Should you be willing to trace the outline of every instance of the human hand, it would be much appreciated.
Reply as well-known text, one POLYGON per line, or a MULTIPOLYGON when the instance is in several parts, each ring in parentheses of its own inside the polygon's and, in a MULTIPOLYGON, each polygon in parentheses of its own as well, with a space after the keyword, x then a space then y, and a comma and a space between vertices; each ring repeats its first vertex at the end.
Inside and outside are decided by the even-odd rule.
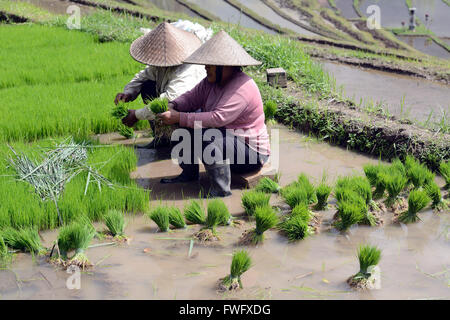
POLYGON ((132 101, 132 96, 129 94, 122 93, 118 93, 115 98, 114 101, 114 102, 116 105, 120 102, 118 101, 122 101, 126 103, 130 101, 132 101))
POLYGON ((129 127, 133 127, 138 121, 135 114, 135 110, 131 109, 128 110, 128 115, 124 118, 122 119, 122 123, 127 126, 129 127))
POLYGON ((159 114, 156 115, 157 119, 159 120, 163 123, 167 125, 171 125, 179 123, 180 118, 179 113, 179 112, 173 109, 170 109, 170 110, 163 113, 159 114))

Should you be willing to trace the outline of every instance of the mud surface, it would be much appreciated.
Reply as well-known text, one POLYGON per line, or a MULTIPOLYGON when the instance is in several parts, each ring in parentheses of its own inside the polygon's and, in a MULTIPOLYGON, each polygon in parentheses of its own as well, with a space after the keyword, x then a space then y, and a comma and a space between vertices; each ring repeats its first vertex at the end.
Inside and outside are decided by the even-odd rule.
POLYGON ((326 70, 332 74, 336 79, 337 86, 343 86, 346 97, 353 98, 358 105, 361 99, 367 102, 373 101, 375 104, 379 101, 383 101, 384 107, 393 115, 399 118, 408 118, 420 122, 426 121, 432 111, 431 120, 440 120, 444 113, 449 117, 450 99, 450 87, 447 85, 436 83, 426 80, 414 78, 378 71, 368 70, 326 62, 321 63, 326 70), (404 103, 402 108, 402 101, 404 98, 404 103))
MULTIPOLYGON (((131 239, 131 243, 88 249, 86 254, 95 266, 93 270, 81 274, 81 290, 67 290, 66 283, 70 275, 46 262, 45 258, 37 258, 34 262, 29 254, 17 254, 10 270, 0 270, 0 293, 2 299, 219 299, 228 298, 261 299, 450 299, 448 289, 450 257, 448 243, 448 212, 438 215, 428 211, 421 213, 422 222, 405 226, 390 224, 391 213, 385 214, 385 226, 376 228, 362 227, 352 228, 348 235, 342 235, 329 227, 336 209, 331 204, 330 210, 323 212, 321 232, 297 243, 288 243, 287 239, 274 230, 267 230, 265 242, 257 247, 247 247, 254 263, 252 268, 242 276, 244 289, 233 293, 216 293, 217 280, 229 274, 231 255, 243 231, 254 227, 254 222, 246 222, 238 227, 218 227, 220 240, 210 247, 195 243, 190 256, 189 251, 190 237, 201 228, 192 225, 185 230, 178 230, 167 233, 157 233, 157 226, 141 215, 130 217, 126 233, 131 239), (359 270, 356 253, 358 245, 366 242, 377 245, 382 249, 381 267, 381 289, 368 292, 352 291, 345 281, 359 270)), ((301 172, 307 172, 314 181, 319 181, 325 169, 331 181, 339 175, 362 171, 362 164, 378 161, 342 149, 315 142, 302 135, 281 128, 279 132, 280 140, 281 185, 287 185, 301 172)), ((158 187, 156 180, 164 176, 179 173, 177 166, 167 162, 164 153, 149 153, 141 157, 139 168, 134 174, 140 176, 142 184, 153 187, 153 196, 171 204, 182 206, 181 192, 192 194, 191 186, 158 187)), ((243 214, 239 204, 241 191, 233 188, 233 196, 225 200, 234 215, 243 214)), ((56 238, 57 231, 41 233, 48 248, 56 238)), ((276 196, 272 196, 272 205, 282 203, 276 196)), ((97 230, 105 228, 102 224, 96 224, 97 230)))

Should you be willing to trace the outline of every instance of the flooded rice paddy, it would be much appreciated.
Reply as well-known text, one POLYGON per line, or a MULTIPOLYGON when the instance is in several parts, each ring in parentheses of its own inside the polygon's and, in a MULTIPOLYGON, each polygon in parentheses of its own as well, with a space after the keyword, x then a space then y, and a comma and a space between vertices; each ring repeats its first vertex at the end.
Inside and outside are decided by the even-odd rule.
POLYGON ((323 68, 335 77, 337 86, 343 86, 344 90, 344 95, 349 98, 353 98, 358 105, 361 100, 367 103, 373 102, 376 106, 377 102, 382 101, 386 110, 391 114, 399 118, 407 118, 414 121, 423 122, 427 121, 431 113, 430 120, 439 121, 445 114, 449 122, 450 98, 450 86, 418 78, 416 78, 379 71, 369 70, 364 70, 356 67, 327 62, 322 62, 323 68))
MULTIPOLYGON (((67 290, 66 282, 70 275, 48 264, 44 258, 33 259, 29 254, 18 254, 10 269, 0 271, 0 299, 222 299, 226 298, 271 299, 450 299, 449 291, 450 261, 448 233, 448 212, 437 214, 429 210, 419 214, 423 221, 406 226, 390 224, 391 213, 384 214, 385 225, 381 227, 355 227, 345 236, 329 227, 335 211, 332 206, 328 211, 321 212, 322 220, 321 232, 297 243, 289 243, 285 237, 271 230, 266 233, 266 240, 262 245, 248 249, 253 260, 253 267, 242 276, 244 289, 235 293, 218 294, 215 289, 216 281, 229 273, 231 255, 242 232, 253 226, 254 222, 245 221, 240 227, 219 227, 220 240, 212 247, 205 247, 195 243, 189 257, 189 238, 200 226, 194 226, 168 233, 158 233, 155 224, 145 217, 138 215, 130 218, 126 233, 132 239, 128 244, 88 249, 87 254, 95 266, 92 270, 81 274, 81 290, 67 290), (358 271, 356 252, 358 245, 366 242, 379 246, 382 250, 381 267, 381 289, 368 292, 351 291, 345 280, 358 271)), ((318 182, 325 169, 331 182, 339 175, 362 172, 362 166, 369 162, 376 163, 375 159, 317 142, 283 127, 277 127, 279 131, 281 184, 285 185, 295 179, 300 172, 305 172, 318 182)), ((194 185, 162 186, 158 182, 161 177, 179 173, 179 168, 168 159, 166 154, 148 150, 141 153, 139 167, 133 175, 145 186, 153 188, 153 197, 182 208, 186 198, 193 196, 201 187, 194 185)), ((225 199, 232 213, 239 218, 243 213, 240 203, 241 190, 234 188, 232 197, 225 199)), ((41 233, 46 246, 50 247, 57 236, 56 230, 41 233)), ((273 206, 281 202, 277 197, 272 196, 273 206)), ((104 227, 100 224, 96 224, 98 231, 104 227)), ((111 135, 108 140, 115 140, 117 136, 111 135)))
POLYGON ((177 12, 184 13, 192 17, 199 18, 199 16, 191 10, 185 6, 182 5, 175 0, 148 0, 157 7, 164 10, 172 12, 177 12))
POLYGON ((446 59, 450 59, 450 52, 441 46, 434 42, 431 38, 422 36, 397 36, 398 39, 404 42, 418 50, 424 53, 441 58, 446 59))
POLYGON ((342 16, 343 16, 348 19, 360 18, 359 17, 353 6, 353 0, 335 0, 336 7, 338 8, 342 16))

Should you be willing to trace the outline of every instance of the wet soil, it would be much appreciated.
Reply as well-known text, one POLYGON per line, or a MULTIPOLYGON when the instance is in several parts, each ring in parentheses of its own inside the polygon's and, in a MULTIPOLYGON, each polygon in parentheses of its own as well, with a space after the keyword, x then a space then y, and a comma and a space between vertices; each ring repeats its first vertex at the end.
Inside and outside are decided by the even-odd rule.
MULTIPOLYGON (((436 214, 427 209, 420 214, 422 222, 405 226, 391 223, 392 213, 385 213, 386 224, 382 227, 355 226, 346 234, 342 234, 331 228, 334 208, 322 212, 321 232, 304 240, 292 243, 275 230, 268 230, 265 234, 265 242, 256 246, 248 247, 254 266, 241 276, 244 289, 231 292, 217 293, 217 280, 229 274, 231 256, 243 231, 254 227, 254 222, 243 221, 240 227, 217 227, 220 246, 203 246, 195 243, 190 255, 189 250, 191 235, 200 230, 201 226, 190 226, 184 230, 174 230, 169 233, 157 233, 157 226, 146 217, 140 215, 130 216, 126 232, 132 241, 114 246, 90 248, 85 252, 94 266, 92 270, 81 273, 81 290, 68 290, 66 283, 71 275, 47 262, 45 257, 33 259, 29 254, 17 254, 10 269, 0 271, 0 294, 3 299, 225 299, 234 298, 249 299, 450 299, 448 289, 450 257, 448 243, 448 212, 436 214), (381 289, 365 292, 352 290, 345 281, 359 269, 356 257, 357 246, 362 243, 370 243, 382 248, 382 258, 379 265, 381 269, 381 289)), ((280 150, 281 186, 293 181, 300 172, 306 172, 315 182, 319 182, 325 170, 331 182, 339 175, 362 172, 362 166, 368 162, 375 163, 379 161, 343 149, 316 142, 307 137, 280 127, 274 127, 279 130, 280 150)), ((153 198, 182 207, 185 202, 180 193, 193 194, 190 190, 193 186, 182 185, 166 187, 157 185, 157 178, 179 172, 177 166, 158 153, 141 157, 138 169, 134 174, 140 176, 144 186, 153 186, 153 198), (159 160, 148 163, 152 157, 159 160)), ((233 186, 233 197, 224 199, 234 215, 242 215, 244 211, 239 204, 242 191, 233 186)), ((50 247, 57 236, 57 231, 41 232, 45 246, 50 247)), ((281 199, 274 195, 271 201, 273 205, 281 204, 281 199)), ((102 230, 104 225, 96 223, 97 230, 102 230)))

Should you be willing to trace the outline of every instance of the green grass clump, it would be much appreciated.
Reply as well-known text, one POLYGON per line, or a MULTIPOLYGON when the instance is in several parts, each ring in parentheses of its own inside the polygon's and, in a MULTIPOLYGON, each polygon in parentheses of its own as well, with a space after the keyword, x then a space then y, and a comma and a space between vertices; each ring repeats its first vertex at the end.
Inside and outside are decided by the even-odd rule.
POLYGON ((255 218, 256 222, 255 235, 253 241, 254 245, 263 241, 264 237, 263 233, 268 230, 272 228, 278 224, 279 220, 276 214, 271 206, 265 206, 263 207, 257 207, 255 211, 255 218))
POLYGON ((242 274, 249 270, 252 264, 251 258, 246 250, 241 250, 233 253, 232 261, 230 270, 230 274, 226 277, 222 279, 222 283, 223 287, 227 290, 234 290, 239 288, 243 288, 242 284, 241 279, 242 274))
POLYGON ((296 214, 297 215, 292 215, 286 219, 286 220, 279 224, 279 229, 287 236, 289 241, 295 241, 304 239, 311 233, 307 222, 302 215, 296 214))
POLYGON ((104 220, 105 224, 108 229, 110 234, 114 237, 122 237, 124 236, 124 232, 126 225, 124 214, 121 211, 117 210, 110 210, 106 216, 105 214, 104 220))
POLYGON ((184 215, 187 221, 194 224, 205 224, 206 220, 205 214, 203 209, 198 201, 194 200, 190 200, 192 201, 184 208, 184 215))
POLYGON ((205 223, 206 227, 210 229, 215 233, 215 227, 220 224, 225 225, 230 224, 231 216, 227 207, 223 200, 219 199, 212 199, 208 204, 207 211, 207 215, 205 223))
POLYGON ((168 111, 168 100, 164 98, 155 98, 157 99, 152 100, 150 104, 150 108, 153 113, 156 114, 164 113, 164 112, 168 111))
POLYGON ((448 189, 450 188, 450 163, 448 162, 442 161, 440 164, 440 170, 439 170, 441 174, 445 180, 446 184, 445 188, 448 189))
POLYGON ((257 191, 268 193, 278 193, 280 189, 280 187, 277 182, 267 177, 265 177, 261 179, 256 186, 255 189, 257 191))
POLYGON ((379 262, 381 258, 381 250, 374 246, 366 245, 361 245, 358 250, 358 258, 360 267, 359 274, 364 276, 365 277, 371 276, 368 272, 368 268, 371 266, 376 266, 379 262))
POLYGON ((386 201, 387 206, 388 205, 393 205, 397 199, 400 193, 404 190, 407 185, 408 181, 407 177, 396 171, 392 171, 392 172, 386 174, 382 174, 382 179, 384 179, 384 184, 389 195, 386 201))
POLYGON ((186 223, 184 219, 183 215, 179 209, 175 207, 171 207, 169 213, 169 223, 176 228, 186 228, 186 223))
POLYGON ((38 231, 32 227, 15 229, 11 227, 7 227, 0 232, 0 235, 3 239, 6 245, 14 249, 31 252, 33 254, 42 254, 45 252, 45 248, 43 248, 38 231))
POLYGON ((161 233, 162 232, 168 232, 169 230, 169 216, 170 208, 166 206, 159 206, 154 209, 151 212, 149 216, 157 225, 161 233))
POLYGON ((367 209, 364 205, 363 201, 353 202, 347 200, 343 200, 338 203, 338 214, 339 220, 337 220, 335 224, 336 228, 342 231, 346 231, 353 225, 359 223, 363 221, 365 217, 364 213, 367 209))
POLYGON ((277 111, 277 104, 275 101, 271 100, 270 100, 264 103, 264 113, 266 121, 269 120, 271 120, 275 118, 275 115, 277 111))
POLYGON ((79 219, 61 228, 57 240, 58 248, 65 265, 76 265, 84 269, 91 265, 88 258, 85 254, 85 250, 88 248, 91 241, 95 237, 96 232, 89 220, 85 218, 79 218, 79 219), (69 252, 75 250, 75 255, 71 258, 68 257, 69 252))
POLYGON ((327 204, 328 198, 332 190, 332 188, 324 182, 322 182, 316 189, 316 193, 317 201, 316 205, 314 207, 315 210, 324 210, 327 208, 327 204))
POLYGON ((303 187, 301 187, 296 184, 292 184, 283 188, 281 191, 281 194, 285 202, 292 208, 300 204, 304 204, 307 205, 309 204, 309 200, 308 195, 306 191, 303 187))
POLYGON ((271 195, 260 191, 251 190, 253 191, 248 191, 244 193, 243 194, 241 198, 243 208, 244 208, 247 215, 252 216, 253 216, 257 207, 262 207, 268 205, 270 200, 271 195))
POLYGON ((400 222, 407 223, 415 222, 420 219, 417 214, 417 213, 423 209, 429 204, 431 200, 427 194, 425 190, 416 189, 411 191, 409 195, 408 202, 408 210, 402 213, 398 218, 400 222))

